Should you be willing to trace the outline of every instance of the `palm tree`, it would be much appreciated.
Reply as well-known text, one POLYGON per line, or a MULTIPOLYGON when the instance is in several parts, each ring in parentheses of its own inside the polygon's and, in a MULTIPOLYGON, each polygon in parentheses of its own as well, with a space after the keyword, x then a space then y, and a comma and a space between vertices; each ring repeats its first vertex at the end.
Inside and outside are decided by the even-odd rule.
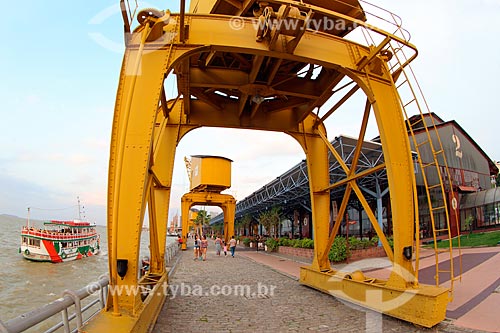
POLYGON ((275 206, 269 210, 262 213, 259 217, 261 223, 266 229, 270 236, 272 236, 271 233, 273 230, 274 237, 277 237, 279 233, 279 228, 281 221, 282 216, 281 215, 281 207, 275 206))
POLYGON ((277 206, 276 206, 271 209, 270 214, 271 224, 273 225, 275 233, 275 237, 278 237, 279 235, 279 226, 280 228, 282 218, 281 207, 277 206))
MULTIPOLYGON (((252 220, 252 216, 250 214, 246 214, 242 219, 241 222, 242 226, 244 229, 244 230, 248 229, 250 225, 252 220)), ((245 234, 246 234, 245 230, 244 233, 245 234)))
POLYGON ((211 216, 204 210, 200 210, 195 220, 194 219, 194 224, 196 225, 200 235, 204 234, 203 233, 203 230, 207 225, 208 227, 211 219, 211 216))
POLYGON ((234 227, 235 233, 236 235, 240 235, 241 233, 241 229, 243 226, 243 219, 237 219, 239 220, 235 220, 235 226, 234 224, 235 229, 234 227))
POLYGON ((271 233, 272 221, 270 211, 265 211, 259 214, 259 221, 263 226, 266 230, 266 233, 270 235, 271 233))

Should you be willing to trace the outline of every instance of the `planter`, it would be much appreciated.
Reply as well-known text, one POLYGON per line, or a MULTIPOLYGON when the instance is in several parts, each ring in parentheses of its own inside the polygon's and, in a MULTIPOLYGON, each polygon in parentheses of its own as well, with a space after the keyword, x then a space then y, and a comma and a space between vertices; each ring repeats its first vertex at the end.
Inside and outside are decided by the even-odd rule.
MULTIPOLYGON (((383 247, 371 247, 366 249, 352 250, 348 259, 352 261, 353 260, 359 260, 367 258, 385 257, 386 255, 385 251, 384 251, 383 247)), ((313 258, 314 254, 314 249, 298 248, 283 246, 278 246, 278 253, 283 254, 294 256, 309 258, 313 258)))
POLYGON ((385 251, 383 247, 378 247, 374 246, 376 247, 365 248, 367 249, 352 250, 348 259, 351 260, 359 260, 367 258, 385 257, 386 255, 385 251))
POLYGON ((296 256, 300 257, 313 258, 314 250, 314 249, 299 248, 284 246, 279 246, 278 249, 278 253, 288 255, 296 256))

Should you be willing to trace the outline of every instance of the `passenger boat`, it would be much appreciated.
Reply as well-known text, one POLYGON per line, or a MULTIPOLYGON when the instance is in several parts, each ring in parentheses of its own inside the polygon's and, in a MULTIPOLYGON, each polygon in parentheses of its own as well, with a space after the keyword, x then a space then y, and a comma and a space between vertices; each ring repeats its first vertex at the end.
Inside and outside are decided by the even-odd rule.
POLYGON ((36 228, 28 225, 23 227, 21 234, 21 244, 20 251, 25 259, 36 261, 43 261, 56 263, 75 260, 94 255, 99 253, 100 249, 100 238, 96 230, 96 226, 89 223, 77 220, 69 221, 61 221, 53 220, 44 223, 42 228, 36 228))

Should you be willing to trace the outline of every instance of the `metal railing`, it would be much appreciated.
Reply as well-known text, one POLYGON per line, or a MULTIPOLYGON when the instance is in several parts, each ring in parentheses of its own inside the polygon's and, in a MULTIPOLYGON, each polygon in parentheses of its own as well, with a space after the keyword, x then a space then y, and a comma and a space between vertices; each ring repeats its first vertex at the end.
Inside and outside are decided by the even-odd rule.
MULTIPOLYGON (((62 297, 50 303, 21 315, 6 322, 0 321, 0 333, 19 333, 29 329, 51 318, 59 313, 62 315, 62 321, 43 332, 46 333, 53 333, 63 328, 65 333, 79 332, 82 327, 106 306, 106 300, 109 281, 108 275, 101 277, 96 281, 76 291, 65 290, 62 297), (82 307, 81 301, 98 293, 98 298, 91 300, 89 303, 82 307), (76 318, 76 328, 70 328, 70 322, 76 318), (74 312, 69 316, 68 309, 74 305, 74 312), (84 314, 89 315, 84 320, 84 314)), ((179 250, 178 242, 167 245, 165 252, 165 264, 167 265, 177 254, 179 250)))
POLYGON ((82 318, 84 313, 94 308, 94 312, 90 314, 87 320, 91 318, 105 306, 105 297, 107 293, 107 288, 109 281, 109 277, 103 277, 96 281, 76 291, 64 290, 63 297, 41 307, 23 314, 15 318, 10 320, 3 324, 2 332, 13 333, 22 332, 32 327, 41 323, 59 313, 62 313, 63 320, 57 324, 45 331, 45 333, 52 333, 63 327, 65 332, 71 332, 69 322, 76 317, 79 328, 85 323, 82 318), (99 292, 99 297, 82 308, 81 301, 97 292, 99 292), (75 313, 68 317, 68 308, 75 305, 75 313), (100 304, 99 308, 95 310, 95 304, 100 304))

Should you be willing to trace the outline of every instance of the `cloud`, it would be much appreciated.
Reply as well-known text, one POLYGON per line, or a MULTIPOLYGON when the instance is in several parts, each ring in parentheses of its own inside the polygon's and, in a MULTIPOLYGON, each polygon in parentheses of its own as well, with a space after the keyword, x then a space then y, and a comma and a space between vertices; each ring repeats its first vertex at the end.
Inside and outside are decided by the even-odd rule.
POLYGON ((70 164, 78 166, 84 164, 90 164, 94 162, 95 162, 95 160, 93 156, 80 153, 76 154, 71 154, 71 155, 67 157, 67 162, 70 164))
POLYGON ((67 204, 67 202, 61 202, 58 198, 63 193, 55 193, 40 184, 27 180, 2 174, 0 176, 0 184, 3 189, 0 193, 0 212, 19 216, 23 216, 26 214, 27 208, 31 206, 35 207, 60 207, 67 204))
POLYGON ((41 97, 39 95, 35 94, 30 94, 25 97, 25 101, 28 106, 34 106, 39 105, 41 101, 41 97))
MULTIPOLYGON (((95 149, 104 151, 108 152, 109 151, 110 141, 109 143, 110 140, 98 137, 92 137, 88 138, 85 138, 82 143, 82 146, 84 146, 91 149, 91 150, 95 150, 95 149)), ((111 132, 109 134, 111 137, 111 132)))

